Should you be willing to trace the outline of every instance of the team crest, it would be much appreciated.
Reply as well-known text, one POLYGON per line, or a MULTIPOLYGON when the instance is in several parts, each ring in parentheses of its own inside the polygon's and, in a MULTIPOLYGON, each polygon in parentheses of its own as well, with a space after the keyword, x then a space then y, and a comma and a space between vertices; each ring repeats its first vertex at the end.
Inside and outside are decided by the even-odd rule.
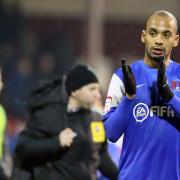
POLYGON ((105 113, 106 115, 107 111, 108 113, 111 107, 112 97, 108 96, 106 99, 104 110, 104 115, 105 113))
POLYGON ((176 79, 171 82, 171 86, 172 90, 179 91, 180 91, 180 80, 178 79, 176 79))
POLYGON ((149 109, 147 105, 143 103, 139 103, 134 107, 133 112, 134 118, 135 118, 137 122, 142 122, 148 117, 149 113, 149 109))

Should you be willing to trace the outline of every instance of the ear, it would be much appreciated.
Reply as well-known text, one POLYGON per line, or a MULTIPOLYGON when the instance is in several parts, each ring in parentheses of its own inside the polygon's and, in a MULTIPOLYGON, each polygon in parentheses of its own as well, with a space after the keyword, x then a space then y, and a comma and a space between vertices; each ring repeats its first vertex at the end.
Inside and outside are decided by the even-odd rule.
POLYGON ((177 47, 179 43, 179 35, 176 35, 174 42, 174 43, 173 47, 177 47))
POLYGON ((71 96, 74 97, 76 97, 76 91, 72 91, 74 92, 71 92, 71 96))
POLYGON ((145 41, 145 30, 142 30, 141 37, 141 41, 144 45, 145 41))

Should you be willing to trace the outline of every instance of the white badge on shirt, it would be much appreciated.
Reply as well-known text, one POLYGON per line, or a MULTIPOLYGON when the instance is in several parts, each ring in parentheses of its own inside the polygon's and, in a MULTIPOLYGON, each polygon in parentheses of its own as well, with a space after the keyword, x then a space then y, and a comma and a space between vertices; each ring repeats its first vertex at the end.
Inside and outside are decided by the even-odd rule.
POLYGON ((107 114, 105 113, 109 112, 110 108, 111 108, 112 98, 113 97, 108 96, 106 99, 104 110, 104 114, 107 114))

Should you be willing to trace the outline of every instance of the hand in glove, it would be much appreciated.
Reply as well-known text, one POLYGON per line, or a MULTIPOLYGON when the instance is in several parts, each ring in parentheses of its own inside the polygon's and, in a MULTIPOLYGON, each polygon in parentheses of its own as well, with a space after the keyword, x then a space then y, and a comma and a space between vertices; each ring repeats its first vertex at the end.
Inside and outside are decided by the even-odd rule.
POLYGON ((126 59, 122 59, 122 67, 123 77, 123 81, 127 97, 131 98, 135 96, 134 95, 136 94, 136 83, 135 78, 132 71, 130 66, 126 64, 126 59))
POLYGON ((157 82, 158 86, 159 96, 161 96, 165 102, 169 102, 173 96, 174 95, 172 91, 170 89, 169 85, 167 83, 166 72, 166 68, 164 63, 162 59, 161 61, 159 61, 158 65, 158 69, 157 82))

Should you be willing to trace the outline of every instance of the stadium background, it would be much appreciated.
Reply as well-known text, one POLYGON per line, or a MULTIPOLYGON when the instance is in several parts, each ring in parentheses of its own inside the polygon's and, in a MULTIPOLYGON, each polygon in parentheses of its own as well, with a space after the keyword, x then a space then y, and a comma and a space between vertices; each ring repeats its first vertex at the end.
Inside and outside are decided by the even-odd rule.
MULTIPOLYGON (((103 104, 106 95, 108 86, 113 70, 120 66, 120 61, 122 57, 126 57, 129 63, 136 59, 143 57, 144 53, 143 46, 140 40, 140 36, 146 19, 153 11, 161 9, 169 10, 176 16, 178 21, 180 20, 180 12, 178 8, 180 5, 180 0, 137 0, 133 1, 129 0, 0 0, 0 65, 3 71, 4 88, 1 97, 1 102, 6 109, 8 120, 6 135, 6 139, 13 155, 13 153, 19 131, 23 128, 29 116, 25 110, 25 98, 29 91, 36 82, 42 79, 50 78, 55 75, 63 74, 74 64, 80 62, 92 66, 95 70, 100 80, 102 86, 103 104)), ((109 150, 112 152, 114 160, 117 164, 121 148, 120 144, 109 146, 109 150)), ((172 58, 177 62, 180 62, 180 54, 179 47, 174 50, 172 58)))

